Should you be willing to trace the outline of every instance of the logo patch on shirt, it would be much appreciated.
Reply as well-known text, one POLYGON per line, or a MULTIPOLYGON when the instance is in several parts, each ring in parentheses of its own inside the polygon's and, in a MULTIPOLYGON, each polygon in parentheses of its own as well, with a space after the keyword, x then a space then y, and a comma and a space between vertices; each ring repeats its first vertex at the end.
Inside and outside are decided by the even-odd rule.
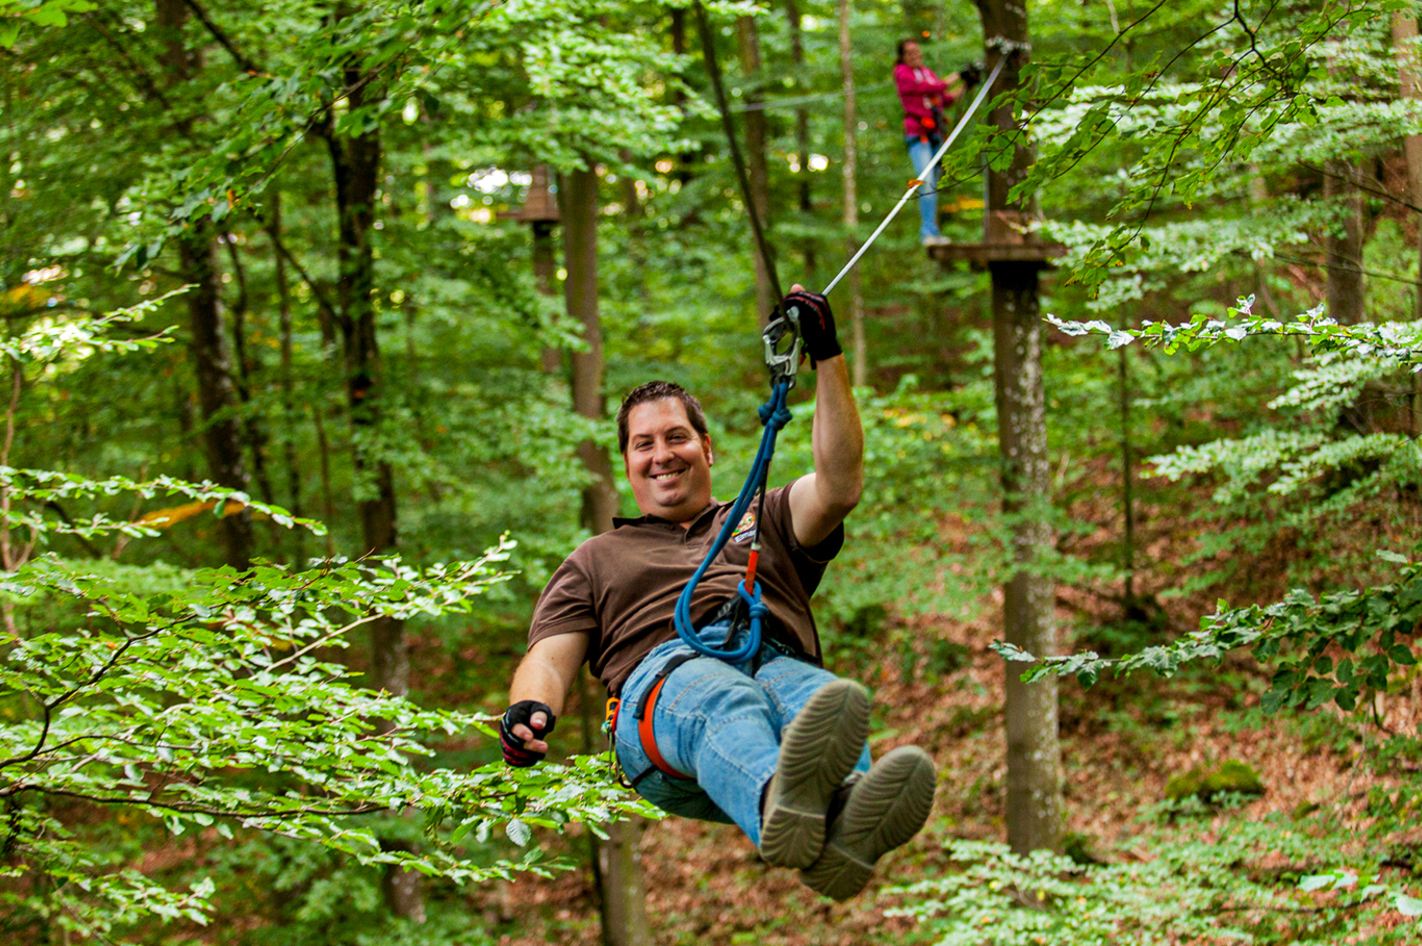
POLYGON ((741 543, 751 540, 757 535, 757 525, 756 514, 752 511, 747 511, 731 535, 731 540, 741 543))

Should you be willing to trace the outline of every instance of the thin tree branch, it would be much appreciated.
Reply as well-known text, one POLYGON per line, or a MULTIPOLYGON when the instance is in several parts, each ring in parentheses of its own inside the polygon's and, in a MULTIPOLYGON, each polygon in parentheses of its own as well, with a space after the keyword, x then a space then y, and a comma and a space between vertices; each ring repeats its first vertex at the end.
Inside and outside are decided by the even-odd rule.
MULTIPOLYGON (((202 814, 227 818, 264 818, 283 819, 311 815, 335 817, 370 814, 388 811, 388 805, 366 803, 352 808, 309 806, 282 811, 254 809, 225 809, 197 804, 185 804, 178 802, 155 802, 141 798, 100 796, 31 784, 20 783, 0 790, 0 797, 9 797, 27 792, 35 792, 46 795, 72 798, 97 804, 112 805, 129 805, 171 811, 182 814, 202 814)), ((487 798, 504 797, 508 793, 497 793, 487 798)))
POLYGON ((308 286, 320 307, 334 323, 338 319, 336 311, 317 283, 288 249, 274 226, 267 225, 265 229, 274 246, 278 252, 297 272, 304 283, 308 286))
POLYGON ((256 63, 236 48, 223 30, 216 24, 197 0, 184 0, 185 3, 206 29, 229 54, 241 70, 253 75, 266 74, 266 70, 261 69, 256 63))

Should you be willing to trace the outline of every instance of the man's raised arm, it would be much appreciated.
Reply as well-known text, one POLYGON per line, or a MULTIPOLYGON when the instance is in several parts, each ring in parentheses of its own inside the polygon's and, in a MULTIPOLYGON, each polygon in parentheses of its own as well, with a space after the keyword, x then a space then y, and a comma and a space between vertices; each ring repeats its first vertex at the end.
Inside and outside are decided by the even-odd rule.
POLYGON ((828 538, 858 502, 862 491, 864 439, 846 362, 836 336, 832 312, 825 297, 806 292, 797 284, 786 299, 786 305, 799 305, 801 332, 816 371, 816 402, 812 433, 814 472, 797 480, 792 486, 789 498, 795 538, 804 547, 813 547, 828 538))
POLYGON ((562 712, 565 698, 586 655, 589 639, 587 633, 571 633, 542 638, 531 647, 516 670, 510 689, 510 706, 500 721, 501 740, 505 761, 520 767, 532 765, 543 758, 549 747, 544 737, 552 732, 558 714, 562 712))

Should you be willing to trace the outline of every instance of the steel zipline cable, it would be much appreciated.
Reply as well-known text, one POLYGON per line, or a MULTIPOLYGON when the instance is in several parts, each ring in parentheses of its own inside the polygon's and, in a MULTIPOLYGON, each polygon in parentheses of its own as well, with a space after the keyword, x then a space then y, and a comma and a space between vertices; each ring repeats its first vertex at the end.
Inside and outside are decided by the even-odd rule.
MULTIPOLYGON (((765 360, 771 373, 772 398, 758 409, 765 432, 745 482, 711 548, 682 591, 674 609, 674 624, 681 641, 699 654, 735 664, 750 659, 761 647, 763 617, 768 613, 755 578, 768 474, 778 433, 792 418, 786 403, 800 359, 802 342, 796 306, 784 311, 779 300, 763 335, 765 360), (719 647, 701 640, 691 620, 691 602, 697 585, 739 525, 758 495, 759 499, 746 575, 736 588, 750 620, 744 640, 736 644, 734 623, 719 647)), ((754 201, 726 99, 709 22, 700 0, 693 3, 707 66, 731 156, 754 233, 755 242, 777 300, 784 299, 758 211, 754 201)), ((1002 57, 951 134, 920 173, 929 175, 977 112, 1007 60, 1002 57)), ((882 222, 822 292, 827 296, 868 250, 923 182, 915 180, 882 222)))
MULTIPOLYGON (((962 131, 967 127, 988 94, 1007 61, 1008 56, 1002 56, 949 136, 934 154, 922 172, 926 181, 962 131)), ((822 294, 827 296, 853 268, 912 196, 925 185, 923 181, 915 180, 866 241, 825 288, 822 294)))

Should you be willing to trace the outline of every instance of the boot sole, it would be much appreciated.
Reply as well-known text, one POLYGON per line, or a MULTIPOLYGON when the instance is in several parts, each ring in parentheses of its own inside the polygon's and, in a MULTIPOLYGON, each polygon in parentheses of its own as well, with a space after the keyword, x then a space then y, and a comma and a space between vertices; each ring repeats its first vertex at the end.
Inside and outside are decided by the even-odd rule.
POLYGON ((870 702, 866 689, 853 681, 837 680, 827 684, 811 697, 783 734, 777 768, 767 798, 760 845, 761 856, 772 866, 803 868, 812 865, 820 856, 825 843, 826 813, 834 793, 857 763, 868 735, 870 702))
POLYGON ((824 850, 816 862, 801 872, 803 881, 815 891, 838 901, 846 900, 860 892, 870 879, 875 862, 887 852, 909 841, 924 825, 931 811, 936 785, 935 769, 931 758, 917 747, 907 746, 889 752, 854 786, 843 811, 831 827, 824 850))

